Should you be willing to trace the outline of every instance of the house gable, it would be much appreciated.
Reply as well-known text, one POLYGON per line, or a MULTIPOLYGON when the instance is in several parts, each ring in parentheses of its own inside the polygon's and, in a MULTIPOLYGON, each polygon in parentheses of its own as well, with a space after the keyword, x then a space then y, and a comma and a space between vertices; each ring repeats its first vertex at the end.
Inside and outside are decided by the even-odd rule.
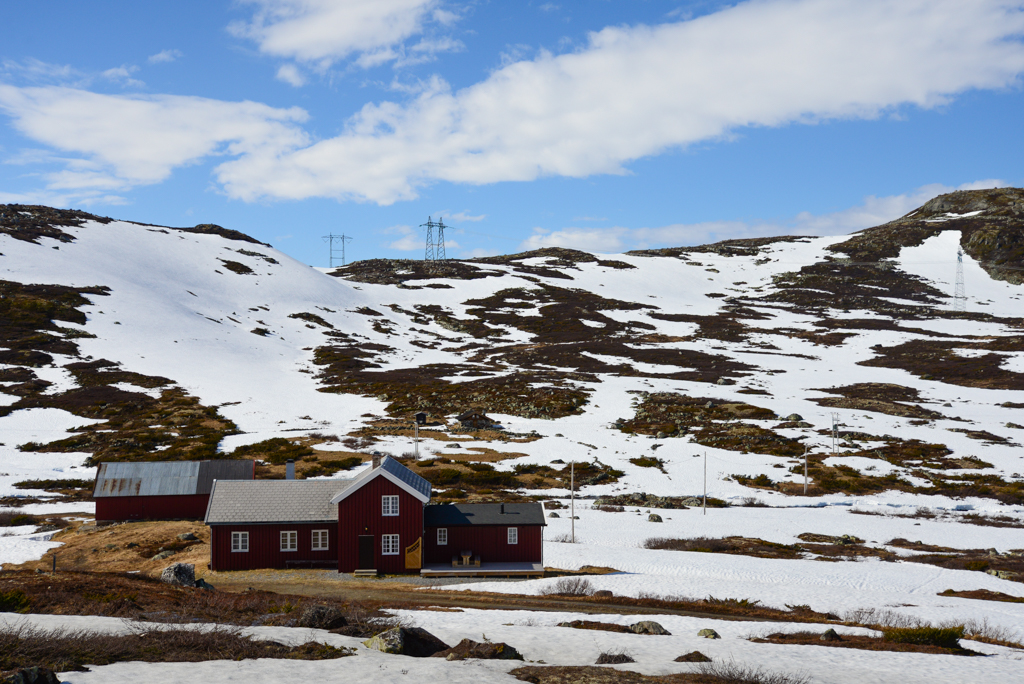
POLYGON ((339 492, 331 499, 331 503, 336 505, 351 496, 374 479, 380 477, 384 478, 424 504, 430 501, 431 486, 429 482, 392 458, 386 456, 378 467, 365 471, 351 481, 350 485, 344 490, 339 492))

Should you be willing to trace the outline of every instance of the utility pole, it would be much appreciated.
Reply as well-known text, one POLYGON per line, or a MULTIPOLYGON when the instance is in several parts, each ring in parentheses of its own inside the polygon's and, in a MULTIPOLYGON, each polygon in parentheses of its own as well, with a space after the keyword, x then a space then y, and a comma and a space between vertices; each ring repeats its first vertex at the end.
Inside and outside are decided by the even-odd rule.
POLYGON ((805 444, 804 461, 804 483, 803 492, 806 496, 808 489, 808 461, 807 457, 809 446, 805 444))
POLYGON ((957 256, 957 264, 955 285, 953 307, 954 311, 963 312, 966 307, 966 300, 963 267, 963 249, 958 247, 957 256))
POLYGON ((340 257, 341 265, 344 266, 346 262, 345 255, 345 246, 346 242, 350 241, 354 238, 343 234, 339 235, 330 234, 322 237, 324 241, 329 243, 330 255, 330 267, 334 268, 336 255, 340 250, 340 257), (340 243, 340 249, 335 247, 335 242, 340 243))
POLYGON ((705 450, 704 457, 704 483, 703 490, 704 488, 703 499, 703 515, 707 516, 706 515, 707 499, 707 453, 705 450))
POLYGON ((575 543, 575 532, 574 530, 575 526, 574 503, 574 493, 575 489, 574 484, 574 461, 570 463, 571 469, 571 479, 570 483, 571 497, 571 510, 570 514, 571 524, 571 543, 575 543))
POLYGON ((419 451, 418 444, 419 446, 418 426, 418 422, 414 421, 414 450, 415 456, 418 461, 419 457, 419 451))
POLYGON ((831 413, 832 421, 832 442, 833 448, 832 450, 833 456, 837 456, 837 443, 838 433, 839 413, 831 413))

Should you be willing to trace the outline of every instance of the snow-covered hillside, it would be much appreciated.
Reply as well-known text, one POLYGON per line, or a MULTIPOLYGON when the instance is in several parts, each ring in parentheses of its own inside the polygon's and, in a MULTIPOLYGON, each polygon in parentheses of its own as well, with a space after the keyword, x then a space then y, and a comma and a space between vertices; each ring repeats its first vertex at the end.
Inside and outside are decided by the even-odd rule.
MULTIPOLYGON (((919 553, 887 542, 897 537, 955 549, 989 549, 1014 568, 1024 511, 1024 191, 963 192, 938 198, 902 220, 852 236, 764 239, 607 256, 559 249, 442 264, 377 260, 328 271, 309 267, 240 234, 209 226, 185 230, 122 222, 36 207, 0 206, 0 495, 26 512, 88 510, 90 503, 61 503, 42 488, 13 487, 20 480, 90 479, 92 459, 199 458, 249 445, 259 459, 265 441, 284 436, 312 452, 298 468, 309 477, 338 472, 338 455, 376 450, 400 456, 414 450, 409 421, 417 410, 431 414, 414 468, 434 481, 438 500, 495 496, 567 497, 570 461, 582 483, 577 545, 551 541, 570 533, 566 512, 549 520, 546 564, 560 567, 611 566, 625 572, 599 580, 617 593, 706 594, 810 605, 817 610, 848 610, 883 595, 887 606, 913 602, 922 618, 944 620, 966 615, 1007 627, 1022 623, 1020 604, 937 597, 937 591, 983 589, 1024 597, 1020 576, 868 559, 837 564, 641 549, 647 537, 743 536, 789 545, 801 534, 851 534, 899 556, 919 553), (648 523, 647 511, 703 493, 706 467, 707 495, 734 508, 656 510, 666 522, 648 523), (469 408, 483 411, 503 428, 475 431, 456 428, 453 418, 469 408), (960 247, 967 295, 962 312, 952 297, 960 247), (626 506, 620 514, 595 509, 595 505, 626 506), (811 488, 803 493, 805 451, 811 488)), ((17 562, 41 555, 50 543, 27 528, 0 540, 0 561, 17 562)))

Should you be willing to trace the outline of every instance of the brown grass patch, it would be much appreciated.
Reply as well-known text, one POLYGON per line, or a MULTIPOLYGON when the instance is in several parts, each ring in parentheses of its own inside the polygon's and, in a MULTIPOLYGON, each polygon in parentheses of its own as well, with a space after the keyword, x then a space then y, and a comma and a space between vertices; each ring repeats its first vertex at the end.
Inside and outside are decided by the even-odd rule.
POLYGON ((338 648, 321 643, 308 642, 296 647, 288 647, 276 642, 258 640, 250 636, 243 636, 239 628, 219 626, 200 629, 155 629, 140 627, 127 634, 112 634, 59 628, 50 630, 29 627, 7 626, 0 630, 0 670, 37 666, 46 667, 55 671, 87 671, 86 665, 99 666, 128 661, 157 662, 200 662, 212 660, 237 660, 261 658, 283 658, 309 660, 332 659, 355 654, 352 649, 338 648))

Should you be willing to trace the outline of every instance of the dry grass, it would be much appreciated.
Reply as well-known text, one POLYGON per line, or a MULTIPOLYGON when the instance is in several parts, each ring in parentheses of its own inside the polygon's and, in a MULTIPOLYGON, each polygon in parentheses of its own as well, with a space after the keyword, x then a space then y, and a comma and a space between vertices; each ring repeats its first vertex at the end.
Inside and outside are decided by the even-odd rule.
POLYGON ((6 626, 0 629, 0 670, 37 666, 47 667, 55 671, 84 671, 87 665, 95 666, 128 661, 159 662, 199 662, 213 660, 238 660, 260 658, 285 658, 311 660, 338 658, 353 654, 352 650, 309 641, 297 647, 289 647, 275 642, 261 641, 241 634, 240 628, 219 626, 209 629, 155 629, 140 627, 126 634, 110 634, 60 628, 51 630, 22 626, 6 626))

